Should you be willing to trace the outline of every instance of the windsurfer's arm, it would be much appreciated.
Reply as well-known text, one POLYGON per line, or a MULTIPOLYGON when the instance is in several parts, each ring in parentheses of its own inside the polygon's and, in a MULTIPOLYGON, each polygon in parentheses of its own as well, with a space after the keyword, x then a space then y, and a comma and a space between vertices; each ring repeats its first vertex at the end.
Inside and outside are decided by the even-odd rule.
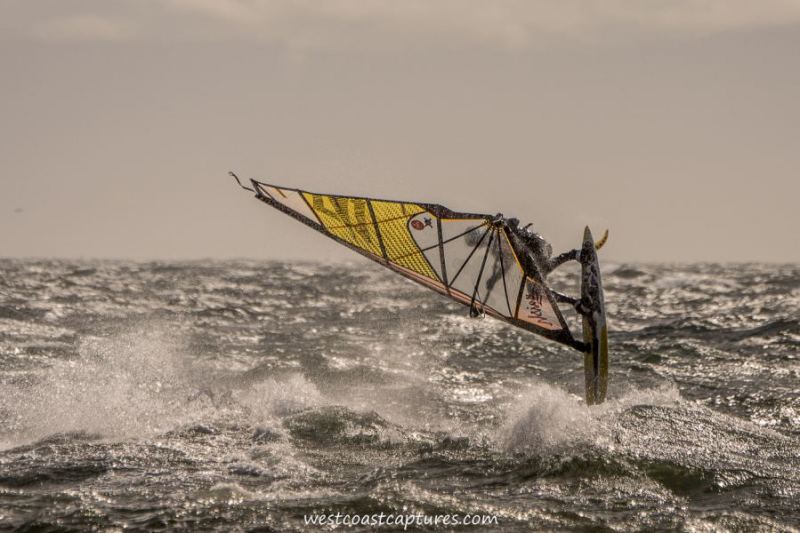
MULTIPOLYGON (((563 253, 548 261, 548 273, 565 263, 572 260, 580 262, 581 260, 581 249, 574 249, 563 253)), ((595 249, 599 251, 608 240, 608 230, 605 230, 603 236, 595 244, 595 249)))
POLYGON ((548 271, 551 271, 563 264, 567 262, 572 260, 576 261, 580 261, 580 253, 581 253, 579 249, 574 249, 563 253, 549 260, 548 265, 548 271))

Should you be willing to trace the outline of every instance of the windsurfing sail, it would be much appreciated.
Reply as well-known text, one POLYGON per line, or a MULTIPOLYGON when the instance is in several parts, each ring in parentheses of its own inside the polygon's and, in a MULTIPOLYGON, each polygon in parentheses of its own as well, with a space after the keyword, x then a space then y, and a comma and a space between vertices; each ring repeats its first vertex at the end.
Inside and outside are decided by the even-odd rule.
POLYGON ((315 193, 251 180, 252 190, 258 199, 391 270, 469 307, 472 315, 486 314, 564 344, 580 349, 582 344, 574 339, 543 277, 531 260, 526 260, 524 247, 497 216, 455 212, 441 205, 315 193))

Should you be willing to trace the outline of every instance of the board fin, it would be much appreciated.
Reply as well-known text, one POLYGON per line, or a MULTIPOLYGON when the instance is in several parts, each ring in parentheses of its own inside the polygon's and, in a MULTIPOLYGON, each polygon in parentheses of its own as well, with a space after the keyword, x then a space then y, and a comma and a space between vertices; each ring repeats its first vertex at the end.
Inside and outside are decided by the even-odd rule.
POLYGON ((595 242, 595 250, 600 250, 606 243, 608 239, 609 234, 609 230, 607 229, 606 229, 603 235, 599 240, 595 242))

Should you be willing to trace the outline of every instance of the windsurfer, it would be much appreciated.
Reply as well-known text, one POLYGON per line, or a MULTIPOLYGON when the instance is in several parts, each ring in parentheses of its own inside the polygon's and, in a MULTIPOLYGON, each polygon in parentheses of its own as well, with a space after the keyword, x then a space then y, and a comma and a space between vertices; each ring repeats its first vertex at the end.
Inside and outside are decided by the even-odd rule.
MULTIPOLYGON (((518 219, 513 217, 506 219, 499 213, 495 219, 496 223, 504 224, 517 239, 527 251, 527 260, 532 262, 538 272, 545 278, 554 270, 568 261, 580 261, 581 253, 580 249, 572 249, 552 258, 552 247, 542 236, 531 229, 532 223, 520 228, 518 219)), ((574 306, 580 314, 585 314, 587 308, 577 299, 550 289, 557 301, 574 306)))

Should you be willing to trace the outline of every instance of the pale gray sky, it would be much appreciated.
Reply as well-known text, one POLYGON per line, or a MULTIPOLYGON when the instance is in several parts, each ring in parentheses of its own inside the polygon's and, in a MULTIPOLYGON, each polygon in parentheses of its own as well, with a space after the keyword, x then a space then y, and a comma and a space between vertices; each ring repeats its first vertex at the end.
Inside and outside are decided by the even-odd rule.
POLYGON ((176 258, 227 257, 344 259, 355 255, 236 189, 226 171, 314 191, 435 202, 457 210, 512 214, 531 222, 560 250, 577 245, 584 225, 612 230, 605 256, 613 260, 682 261, 711 260, 800 261, 798 200, 800 183, 800 0, 692 0, 665 2, 634 0, 473 1, 335 1, 261 2, 254 0, 0 0, 0 256, 176 258))

